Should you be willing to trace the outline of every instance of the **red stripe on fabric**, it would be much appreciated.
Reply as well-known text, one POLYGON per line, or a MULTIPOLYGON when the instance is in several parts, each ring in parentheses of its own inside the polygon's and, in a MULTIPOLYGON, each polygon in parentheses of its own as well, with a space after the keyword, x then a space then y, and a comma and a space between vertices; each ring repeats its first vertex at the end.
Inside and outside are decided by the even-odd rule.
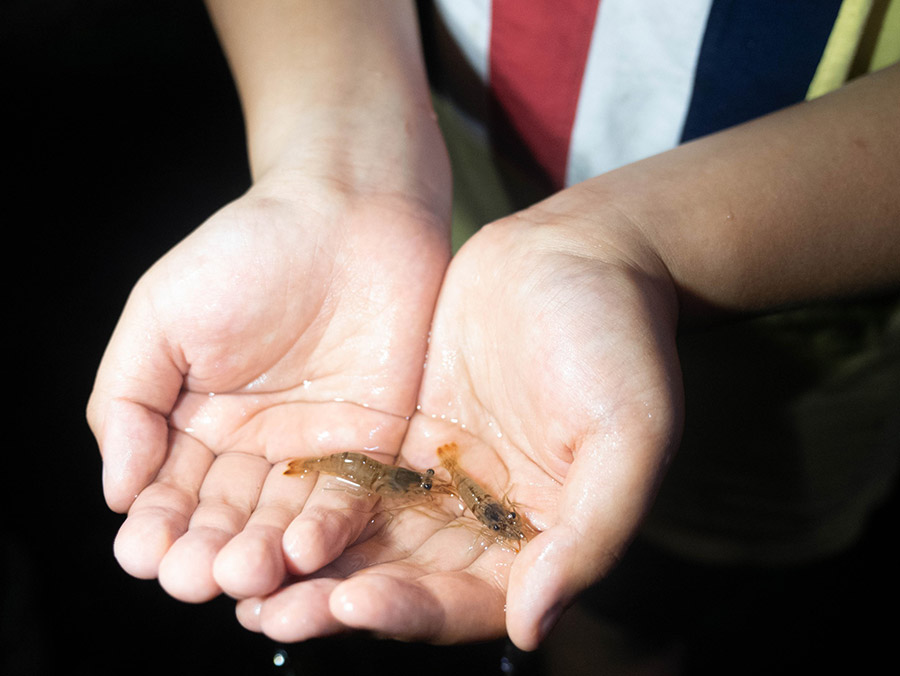
POLYGON ((569 143, 599 0, 493 0, 489 66, 489 84, 495 98, 510 123, 557 187, 564 185, 569 143))

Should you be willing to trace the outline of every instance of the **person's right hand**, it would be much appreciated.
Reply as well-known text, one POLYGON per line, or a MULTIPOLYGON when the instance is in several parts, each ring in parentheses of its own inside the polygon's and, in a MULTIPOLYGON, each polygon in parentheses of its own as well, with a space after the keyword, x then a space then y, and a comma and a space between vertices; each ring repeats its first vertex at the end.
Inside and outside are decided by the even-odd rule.
POLYGON ((389 460, 396 454, 415 406, 433 308, 449 254, 450 171, 446 151, 430 105, 412 3, 341 2, 265 3, 257 7, 229 0, 207 0, 211 16, 234 75, 245 116, 253 186, 246 195, 219 211, 150 269, 134 287, 99 368, 87 415, 103 456, 104 492, 112 509, 129 512, 116 540, 115 553, 124 570, 140 578, 156 578, 175 598, 197 602, 224 592, 239 598, 272 592, 288 573, 309 574, 339 554, 365 525, 367 515, 347 509, 350 497, 338 491, 311 491, 310 483, 283 476, 284 459, 354 448, 389 460))
POLYGON ((223 591, 238 597, 271 592, 286 574, 281 540, 288 525, 303 510, 306 517, 295 522, 284 543, 292 572, 311 572, 338 554, 366 523, 366 515, 339 511, 348 497, 320 491, 308 502, 306 484, 282 475, 284 459, 355 448, 389 459, 397 452, 416 400, 433 306, 449 254, 444 217, 423 207, 425 199, 403 199, 399 194, 357 194, 337 184, 290 172, 263 177, 246 195, 222 209, 151 268, 135 286, 102 361, 87 413, 103 454, 104 492, 112 509, 129 512, 115 543, 116 557, 127 572, 141 578, 157 578, 170 594, 185 601, 203 601, 223 591))

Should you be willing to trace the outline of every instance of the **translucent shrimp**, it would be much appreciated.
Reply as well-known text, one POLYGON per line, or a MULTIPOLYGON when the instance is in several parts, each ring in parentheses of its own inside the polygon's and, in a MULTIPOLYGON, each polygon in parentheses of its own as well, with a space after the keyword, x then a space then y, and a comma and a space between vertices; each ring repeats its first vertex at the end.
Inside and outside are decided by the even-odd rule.
POLYGON ((525 539, 525 533, 519 517, 512 507, 505 504, 491 495, 462 470, 458 462, 458 448, 456 443, 449 443, 437 448, 437 455, 443 467, 449 471, 454 491, 479 521, 491 531, 497 543, 514 542, 517 550, 521 541, 525 539))
POLYGON ((433 468, 421 472, 380 462, 359 452, 344 451, 326 456, 291 460, 284 475, 303 475, 310 471, 315 471, 334 476, 353 487, 385 497, 393 498, 431 495, 434 489, 434 493, 449 493, 449 488, 439 482, 435 482, 433 468))

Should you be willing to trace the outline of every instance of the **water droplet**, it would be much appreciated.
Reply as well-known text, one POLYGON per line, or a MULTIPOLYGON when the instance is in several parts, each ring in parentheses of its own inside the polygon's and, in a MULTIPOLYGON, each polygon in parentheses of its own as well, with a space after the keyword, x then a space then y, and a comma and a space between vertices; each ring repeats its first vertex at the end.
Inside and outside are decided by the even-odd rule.
POLYGON ((264 373, 257 378, 246 386, 245 390, 252 390, 257 388, 262 385, 266 382, 268 378, 268 374, 264 373))

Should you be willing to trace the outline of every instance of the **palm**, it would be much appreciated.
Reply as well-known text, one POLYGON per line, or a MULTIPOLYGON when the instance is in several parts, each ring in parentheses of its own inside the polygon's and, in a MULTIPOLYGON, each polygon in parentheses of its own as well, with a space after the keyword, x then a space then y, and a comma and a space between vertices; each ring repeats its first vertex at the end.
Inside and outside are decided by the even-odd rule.
POLYGON ((246 625, 289 639, 301 638, 327 627, 352 626, 401 637, 445 642, 486 638, 507 631, 523 646, 532 646, 536 635, 534 615, 558 599, 566 600, 608 568, 626 542, 647 504, 676 433, 679 412, 678 374, 665 317, 648 282, 630 277, 620 266, 589 261, 555 246, 554 234, 507 224, 486 229, 461 251, 448 271, 435 317, 420 405, 403 443, 405 461, 416 467, 436 466, 436 446, 451 440, 460 445, 462 465, 497 496, 507 497, 540 533, 518 553, 511 547, 483 547, 477 523, 463 528, 450 511, 435 509, 409 510, 390 520, 388 526, 354 547, 314 579, 300 582, 263 601, 246 602, 238 611, 246 625), (315 604, 329 612, 329 621, 301 624, 299 616, 315 604), (578 562, 584 579, 564 579, 575 558, 586 555, 594 560, 578 562))
MULTIPOLYGON (((313 524, 318 511, 334 506, 315 496, 307 502, 310 487, 281 474, 286 457, 326 453, 350 447, 393 455, 404 434, 420 380, 430 316, 446 256, 441 235, 422 236, 421 222, 388 200, 366 199, 363 206, 329 192, 330 202, 274 198, 264 185, 219 213, 154 266, 135 288, 102 365, 88 411, 104 450, 106 495, 113 508, 130 510, 116 543, 117 556, 125 569, 139 577, 157 577, 175 597, 200 602, 223 591, 238 596, 270 592, 286 574, 281 554, 282 536, 289 523, 303 511, 313 524), (130 367, 140 359, 140 379, 130 367)), ((311 528, 300 519, 292 525, 297 538, 312 529, 319 537, 305 543, 286 563, 295 573, 316 569, 338 554, 366 520, 360 516, 345 522, 311 528)))

